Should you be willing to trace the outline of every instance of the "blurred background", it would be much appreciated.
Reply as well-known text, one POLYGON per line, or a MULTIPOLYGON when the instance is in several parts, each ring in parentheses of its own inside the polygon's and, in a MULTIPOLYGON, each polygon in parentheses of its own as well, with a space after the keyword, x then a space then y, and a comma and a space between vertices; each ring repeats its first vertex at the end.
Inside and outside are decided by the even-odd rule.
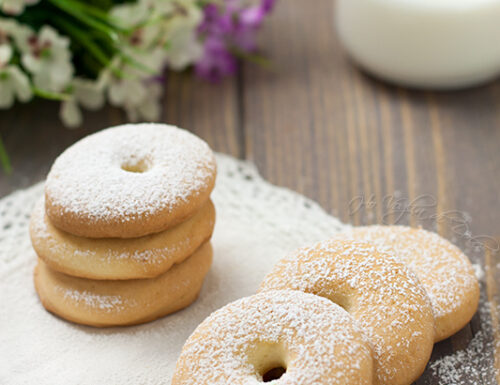
MULTIPOLYGON (((477 234, 498 234, 498 194, 500 190, 500 84, 497 80, 478 87, 450 92, 415 91, 386 84, 360 71, 349 60, 341 46, 334 23, 335 1, 316 0, 313 5, 297 0, 278 2, 258 34, 258 48, 270 61, 270 68, 242 61, 236 74, 214 84, 196 77, 189 71, 181 73, 168 72, 165 77, 160 120, 183 127, 202 137, 216 150, 255 162, 263 175, 273 183, 294 189, 318 201, 329 211, 354 224, 381 222, 393 202, 387 195, 412 200, 426 194, 433 195, 436 215, 456 209, 474 216, 473 231, 477 234), (352 200, 363 196, 364 203, 354 211, 352 200)), ((124 111, 110 106, 96 112, 85 111, 82 127, 65 129, 58 118, 59 106, 57 102, 37 100, 27 104, 17 103, 12 109, 0 111, 0 131, 12 164, 12 174, 0 173, 0 194, 4 195, 43 179, 56 156, 70 144, 94 131, 127 121, 124 111)), ((417 215, 404 214, 404 220, 416 225, 420 221, 417 215)))

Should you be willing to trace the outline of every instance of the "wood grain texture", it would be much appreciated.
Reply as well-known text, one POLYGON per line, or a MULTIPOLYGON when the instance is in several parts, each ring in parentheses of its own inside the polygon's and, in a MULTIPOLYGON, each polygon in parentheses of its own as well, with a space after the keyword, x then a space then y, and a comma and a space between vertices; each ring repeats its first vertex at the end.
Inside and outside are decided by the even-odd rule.
MULTIPOLYGON (((500 254, 497 248, 500 243, 500 82, 479 88, 451 93, 412 91, 384 84, 358 71, 345 56, 335 34, 333 23, 334 3, 330 0, 314 0, 314 6, 302 0, 282 0, 261 35, 261 45, 274 64, 271 70, 245 64, 238 75, 216 86, 196 80, 189 74, 168 74, 162 120, 189 129, 206 140, 216 150, 254 161, 263 175, 271 182, 294 189, 317 201, 328 211, 353 224, 392 223, 419 225, 438 232, 457 244, 485 269, 484 297, 488 299, 494 328, 496 366, 500 374, 500 254), (486 254, 472 246, 485 244, 486 254)), ((0 173, 0 196, 42 179, 56 156, 67 146, 90 132, 124 121, 123 113, 111 108, 86 115, 84 127, 73 131, 63 129, 57 119, 57 106, 47 102, 38 102, 28 106, 19 106, 8 112, 0 111, 0 132, 12 157, 15 172, 10 177, 0 173)), ((468 326, 451 338, 435 346, 433 360, 464 348, 481 328, 481 318, 477 315, 468 326)), ((417 384, 436 384, 437 380, 428 370, 417 384)), ((482 377, 482 383, 492 379, 482 377)))
POLYGON ((229 78, 218 84, 213 84, 194 78, 189 72, 180 74, 169 74, 166 83, 166 88, 164 102, 163 120, 167 122, 187 129, 204 139, 214 149, 238 157, 242 157, 241 134, 241 127, 238 94, 238 78, 229 78))

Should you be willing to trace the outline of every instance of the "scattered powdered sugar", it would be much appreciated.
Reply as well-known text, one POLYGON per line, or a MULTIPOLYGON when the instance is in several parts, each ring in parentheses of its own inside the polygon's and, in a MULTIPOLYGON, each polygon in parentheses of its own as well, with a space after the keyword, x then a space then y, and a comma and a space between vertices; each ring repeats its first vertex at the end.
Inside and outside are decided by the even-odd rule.
POLYGON ((162 124, 141 124, 117 126, 86 137, 70 147, 57 158, 47 178, 45 192, 52 205, 59 208, 65 213, 70 213, 91 222, 108 221, 112 218, 123 223, 169 209, 208 188, 213 180, 216 166, 214 156, 207 144, 199 138, 188 132, 179 128, 162 124), (139 169, 131 172, 125 169, 139 169))
POLYGON ((179 361, 177 373, 174 377, 173 384, 196 385, 202 381, 213 385, 240 384, 261 384, 263 373, 278 364, 287 368, 283 377, 284 382, 296 385, 309 384, 371 384, 371 355, 369 344, 355 324, 353 319, 340 307, 321 297, 296 291, 269 291, 238 300, 211 314, 197 329, 186 343, 179 361))
POLYGON ((495 359, 495 352, 500 352, 500 340, 496 341, 493 333, 493 329, 491 314, 495 311, 497 319, 500 315, 500 306, 488 302, 485 295, 481 298, 479 310, 480 328, 468 344, 466 348, 445 356, 439 358, 429 364, 429 367, 436 379, 436 385, 468 385, 472 384, 491 385, 497 385, 500 378, 500 369, 495 359))
POLYGON ((437 385, 448 385, 453 384, 455 385, 466 384, 497 385, 496 380, 487 380, 483 382, 482 378, 494 378, 495 374, 494 361, 489 365, 485 365, 486 360, 486 355, 490 353, 494 346, 492 343, 487 343, 482 331, 479 331, 471 341, 467 349, 458 351, 451 355, 443 357, 431 363, 430 367, 439 380, 437 385))
POLYGON ((434 322, 430 303, 426 294, 413 273, 404 265, 391 256, 381 254, 374 245, 352 241, 339 242, 334 240, 329 240, 293 253, 281 260, 264 280, 261 290, 293 289, 315 294, 328 298, 344 307, 356 320, 373 344, 376 373, 380 383, 392 383, 396 376, 414 376, 424 366, 432 348, 434 335, 434 322))
MULTIPOLYGON (((484 278, 484 270, 480 264, 474 263, 476 264, 472 264, 472 265, 474 272, 475 275, 478 280, 478 281, 482 281, 484 278)), ((500 269, 500 264, 499 267, 500 269)))

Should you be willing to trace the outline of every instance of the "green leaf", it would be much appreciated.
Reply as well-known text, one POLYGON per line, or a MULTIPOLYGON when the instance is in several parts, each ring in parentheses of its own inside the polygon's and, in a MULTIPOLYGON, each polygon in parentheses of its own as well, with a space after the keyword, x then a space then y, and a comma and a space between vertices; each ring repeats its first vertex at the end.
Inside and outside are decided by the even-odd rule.
POLYGON ((112 26, 118 29, 123 29, 119 24, 118 20, 109 14, 108 11, 105 11, 99 8, 83 2, 75 1, 69 1, 74 5, 72 6, 79 7, 83 11, 103 21, 114 25, 112 26))
POLYGON ((92 40, 88 38, 88 34, 76 27, 71 23, 67 21, 62 18, 55 18, 54 21, 55 23, 60 25, 68 34, 78 40, 82 45, 86 47, 89 51, 102 65, 107 66, 110 62, 111 58, 96 44, 92 40))
POLYGON ((117 28, 102 22, 98 19, 87 14, 79 5, 79 3, 72 0, 48 0, 55 6, 59 8, 77 19, 84 24, 85 24, 98 30, 107 36, 108 38, 116 43, 119 39, 118 40, 117 28))
POLYGON ((84 2, 77 0, 60 0, 66 2, 73 7, 78 9, 84 13, 96 18, 113 28, 122 33, 129 33, 130 29, 122 26, 119 19, 110 15, 109 12, 104 10, 100 8, 84 2))
POLYGON ((2 137, 0 135, 0 162, 5 173, 7 174, 11 174, 12 170, 10 159, 3 143, 2 137))

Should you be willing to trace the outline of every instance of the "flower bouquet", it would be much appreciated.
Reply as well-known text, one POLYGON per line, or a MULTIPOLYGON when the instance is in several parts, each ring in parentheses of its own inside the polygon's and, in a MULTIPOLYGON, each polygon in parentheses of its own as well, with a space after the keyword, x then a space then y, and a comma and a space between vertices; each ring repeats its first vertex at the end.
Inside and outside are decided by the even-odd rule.
MULTIPOLYGON (((27 102, 37 97, 61 101, 60 117, 66 126, 75 127, 82 123, 81 107, 97 110, 107 102, 124 109, 131 121, 144 120, 153 121, 159 118, 162 89, 162 73, 166 67, 178 71, 192 65, 197 75, 212 81, 236 71, 239 58, 264 61, 256 52, 256 33, 273 6, 275 0, 0 0, 0 109, 9 109, 16 101, 27 102)), ((8 161, 0 139, 0 161, 8 168, 8 161)))

